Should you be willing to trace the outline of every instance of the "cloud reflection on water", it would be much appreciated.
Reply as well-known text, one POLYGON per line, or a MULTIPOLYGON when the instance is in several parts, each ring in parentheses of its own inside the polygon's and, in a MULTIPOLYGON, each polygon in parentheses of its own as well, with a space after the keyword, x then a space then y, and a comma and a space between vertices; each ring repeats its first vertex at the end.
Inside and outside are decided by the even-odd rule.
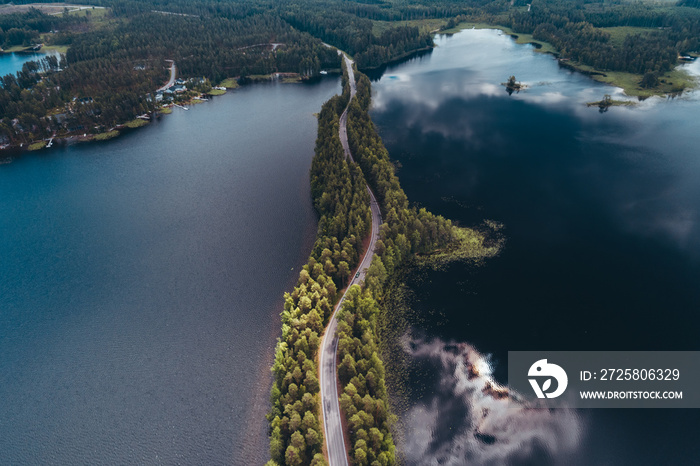
MULTIPOLYGON (((508 185, 508 166, 528 176, 513 181, 523 189, 548 192, 550 197, 542 199, 541 208, 574 197, 586 196, 599 202, 598 210, 619 228, 645 237, 660 236, 675 243, 680 248, 700 254, 700 237, 697 233, 697 209, 692 200, 696 191, 694 173, 700 170, 700 159, 687 157, 686 143, 682 129, 682 117, 667 118, 658 114, 676 111, 687 112, 682 106, 690 104, 659 99, 649 99, 631 108, 617 107, 604 116, 582 102, 601 98, 599 86, 577 88, 578 98, 570 98, 569 87, 554 91, 547 81, 510 97, 499 84, 469 81, 474 77, 469 70, 447 70, 437 73, 430 71, 417 75, 396 73, 397 79, 379 86, 375 96, 373 112, 376 122, 392 121, 392 134, 405 141, 399 144, 408 151, 432 155, 426 170, 440 172, 441 177, 447 176, 444 165, 462 165, 463 178, 478 188, 476 182, 508 185), (678 147, 678 151, 669 151, 668 140, 678 147), (644 199, 657 199, 652 204, 644 199)), ((609 87, 615 99, 621 90, 609 87)), ((395 153, 393 157, 402 158, 407 154, 395 153)))
POLYGON ((671 464, 668 458, 688 458, 695 447, 695 421, 673 424, 680 415, 587 413, 584 421, 572 413, 503 409, 507 402, 483 395, 485 379, 469 380, 463 358, 480 356, 470 345, 446 343, 452 339, 472 342, 497 354, 542 335, 546 344, 606 349, 619 344, 619 349, 664 347, 691 350, 698 324, 692 311, 698 304, 697 282, 700 253, 700 197, 697 118, 699 91, 674 99, 650 98, 631 107, 614 107, 604 114, 584 104, 609 95, 620 100, 623 90, 593 82, 584 76, 559 69, 551 57, 532 53, 489 31, 467 31, 464 35, 440 42, 433 54, 389 71, 396 78, 375 84, 373 118, 393 157, 403 164, 398 173, 409 197, 430 209, 470 225, 491 217, 506 224, 509 243, 503 255, 476 278, 461 269, 430 278, 430 303, 419 306, 429 319, 432 311, 448 314, 449 324, 432 323, 429 331, 444 339, 416 340, 407 348, 410 355, 434 369, 430 395, 418 401, 402 419, 407 429, 399 446, 409 465, 576 464, 579 444, 578 464, 671 464), (571 315, 585 312, 586 319, 570 323, 570 333, 557 339, 552 336, 563 308, 571 315), (512 73, 530 88, 509 97, 501 84, 512 73), (549 327, 521 321, 523 315, 536 315, 553 323, 549 327), (464 280, 478 283, 472 288, 460 286, 464 280), (494 326, 494 312, 505 321, 494 326))
POLYGON ((405 417, 406 430, 400 448, 405 454, 406 463, 410 465, 441 465, 450 466, 465 465, 484 466, 537 464, 541 466, 563 464, 571 464, 584 433, 584 422, 574 410, 551 410, 530 408, 507 397, 502 398, 504 392, 489 374, 487 359, 471 346, 464 343, 445 342, 441 340, 406 339, 405 349, 414 358, 427 361, 437 367, 439 377, 434 382, 434 391, 421 403, 416 404, 405 417), (471 368, 475 366, 482 369, 477 372, 471 368))

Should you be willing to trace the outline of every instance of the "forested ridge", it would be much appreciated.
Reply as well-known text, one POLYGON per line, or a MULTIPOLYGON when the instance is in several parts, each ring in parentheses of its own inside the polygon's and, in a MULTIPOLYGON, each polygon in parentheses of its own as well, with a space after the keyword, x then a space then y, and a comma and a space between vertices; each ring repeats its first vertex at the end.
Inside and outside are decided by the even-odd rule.
MULTIPOLYGON (((700 12, 693 1, 684 0, 677 6, 562 0, 538 0, 527 7, 524 0, 512 3, 501 0, 458 2, 450 0, 343 1, 335 0, 303 0, 284 4, 271 0, 192 0, 80 0, 76 2, 104 6, 108 10, 88 10, 74 14, 47 15, 37 10, 0 15, 0 42, 3 47, 30 46, 40 43, 70 45, 64 60, 28 66, 17 75, 3 77, 0 92, 0 143, 15 145, 77 132, 98 133, 156 109, 151 93, 167 80, 166 59, 176 60, 181 76, 186 78, 203 77, 215 84, 223 79, 290 71, 308 79, 319 75, 322 69, 339 69, 339 57, 321 41, 351 53, 360 69, 375 67, 433 45, 428 21, 440 20, 446 29, 466 20, 509 26, 515 33, 532 34, 534 39, 552 43, 560 57, 603 71, 622 71, 644 75, 643 87, 656 87, 660 76, 677 65, 679 55, 700 50, 700 12), (618 26, 633 28, 623 32, 610 30, 618 26)), ((31 3, 23 0, 14 4, 31 3)))
MULTIPOLYGON (((34 140, 74 132, 98 133, 145 113, 155 111, 154 91, 168 80, 167 59, 175 60, 182 77, 203 77, 215 83, 225 78, 284 71, 298 73, 303 76, 317 75, 322 68, 339 68, 339 59, 336 52, 322 45, 321 41, 293 28, 278 17, 265 13, 236 19, 181 16, 145 12, 132 16, 108 15, 107 19, 92 23, 91 31, 72 34, 69 51, 62 60, 36 66, 28 63, 18 75, 8 75, 3 78, 0 93, 0 136, 10 143, 27 143, 34 140), (265 45, 271 42, 282 43, 274 52, 265 45)), ((45 15, 37 11, 24 14, 28 18, 45 15)))
POLYGON ((348 137, 351 151, 361 167, 378 199, 384 220, 374 258, 362 289, 356 285, 350 291, 339 314, 338 375, 343 389, 339 401, 348 424, 351 448, 350 457, 356 465, 386 466, 396 464, 396 454, 391 429, 393 423, 385 380, 385 369, 381 354, 382 343, 379 336, 379 328, 384 302, 384 287, 393 274, 416 254, 444 247, 453 241, 453 227, 450 221, 410 205, 396 175, 388 153, 375 129, 368 112, 371 101, 371 85, 366 75, 358 73, 356 98, 351 102, 348 117, 348 137))
POLYGON ((5 49, 15 46, 28 46, 39 41, 41 33, 47 33, 58 28, 67 29, 75 27, 79 24, 86 22, 86 18, 82 18, 77 16, 54 16, 44 14, 37 10, 31 10, 25 13, 0 14, 0 46, 5 49))
MULTIPOLYGON (((17 75, 7 75, 0 80, 0 136, 5 143, 17 144, 74 132, 98 133, 158 108, 152 94, 168 79, 166 59, 175 60, 183 77, 203 77, 215 84, 225 78, 291 71, 312 79, 323 69, 340 68, 340 56, 323 41, 352 53, 360 68, 372 68, 433 44, 430 32, 417 21, 444 18, 446 27, 467 20, 503 25, 554 45, 561 56, 601 69, 625 71, 653 76, 674 68, 678 54, 700 49, 700 14, 694 1, 684 0, 684 7, 670 7, 547 0, 534 2, 529 10, 522 0, 458 2, 447 0, 368 1, 302 0, 296 3, 203 0, 99 0, 91 3, 111 8, 101 17, 70 15, 49 16, 36 11, 0 16, 0 40, 5 47, 43 42, 71 45, 64 57, 27 63, 17 75), (616 40, 606 28, 617 26, 647 29, 616 40)), ((400 185, 388 154, 369 116, 371 89, 368 77, 358 73, 356 98, 349 104, 348 139, 357 164, 345 159, 338 135, 338 118, 350 99, 346 81, 343 94, 325 103, 318 118, 318 136, 311 171, 311 193, 319 221, 316 243, 294 289, 284 296, 281 337, 276 348, 270 414, 270 465, 326 464, 322 454, 323 432, 320 421, 317 356, 322 332, 340 295, 359 261, 371 221, 366 181, 376 194, 384 217, 375 256, 363 287, 352 288, 339 315, 340 403, 350 429, 351 457, 357 465, 390 465, 396 462, 378 324, 384 305, 384 286, 393 274, 416 254, 427 253, 454 240, 454 228, 448 220, 412 206, 400 185)))
POLYGON ((282 335, 277 345, 273 370, 274 378, 271 394, 271 410, 268 416, 270 423, 270 464, 300 465, 305 464, 319 465, 326 464, 322 454, 323 434, 319 417, 320 390, 316 360, 321 336, 339 296, 338 290, 343 288, 360 257, 362 241, 371 227, 369 200, 361 170, 357 165, 345 160, 338 133, 338 118, 347 101, 347 94, 330 99, 323 107, 318 118, 318 136, 311 171, 311 188, 314 205, 320 217, 316 241, 309 260, 300 273, 298 282, 293 291, 285 294, 282 316, 282 335))
POLYGON ((286 294, 282 320, 282 336, 277 345, 269 419, 271 436, 271 464, 325 464, 321 451, 323 440, 320 424, 318 371, 316 361, 321 335, 342 289, 349 280, 361 257, 362 240, 369 232, 371 221, 364 173, 370 173, 369 184, 377 195, 385 221, 382 225, 374 259, 366 277, 364 289, 355 286, 350 290, 339 314, 339 376, 343 389, 340 399, 341 407, 350 427, 351 457, 357 465, 396 465, 395 448, 391 432, 392 417, 384 379, 384 366, 381 359, 378 323, 384 284, 395 270, 414 254, 444 246, 453 240, 453 227, 448 220, 410 206, 395 174, 387 152, 368 115, 371 98, 369 79, 358 72, 357 94, 350 104, 348 123, 349 142, 359 165, 345 159, 338 135, 338 119, 348 102, 349 88, 345 72, 343 95, 334 97, 324 105, 320 114, 318 136, 311 172, 312 196, 320 217, 317 238, 311 257, 300 273, 299 280, 292 293, 286 294))
POLYGON ((698 50, 700 46, 700 15, 680 9, 664 9, 642 4, 625 4, 607 7, 597 4, 572 7, 571 3, 559 1, 534 3, 530 11, 518 11, 510 14, 507 25, 517 32, 532 34, 534 38, 552 43, 563 57, 570 58, 602 70, 612 70, 643 74, 647 72, 668 72, 676 63, 679 54, 698 50), (620 45, 611 39, 611 34, 602 28, 619 26, 655 29, 628 35, 620 45))

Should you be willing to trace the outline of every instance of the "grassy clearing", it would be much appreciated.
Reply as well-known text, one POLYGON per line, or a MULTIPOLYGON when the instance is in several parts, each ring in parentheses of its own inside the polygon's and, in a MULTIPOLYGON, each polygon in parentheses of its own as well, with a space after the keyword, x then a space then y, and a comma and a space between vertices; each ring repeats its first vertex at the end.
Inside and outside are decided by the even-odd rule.
POLYGON ((103 141, 111 139, 116 137, 119 136, 120 132, 116 130, 112 130, 112 131, 102 133, 95 135, 93 139, 97 141, 103 141))
POLYGON ((66 53, 69 47, 68 45, 46 45, 42 46, 40 50, 37 51, 32 49, 31 47, 21 46, 18 45, 3 49, 3 52, 10 53, 24 52, 33 53, 47 53, 51 52, 66 53))
POLYGON ((656 33, 658 29, 650 28, 633 27, 625 26, 618 27, 612 27, 600 28, 601 30, 606 32, 610 34, 610 43, 615 46, 621 46, 624 42, 625 38, 631 35, 645 34, 656 33))
POLYGON ((17 46, 13 46, 5 49, 3 49, 3 51, 8 53, 19 52, 23 52, 28 51, 29 48, 24 46, 18 45, 17 46))
POLYGON ((206 93, 209 94, 207 95, 214 96, 222 95, 226 94, 226 91, 221 89, 212 89, 206 93))
POLYGON ((92 7, 94 8, 79 10, 69 10, 69 15, 84 17, 87 17, 92 20, 98 20, 103 18, 107 16, 108 10, 105 8, 98 8, 92 7))
POLYGON ((418 265, 425 266, 435 269, 440 269, 451 262, 458 261, 472 261, 477 263, 487 258, 496 256, 500 251, 505 240, 499 232, 502 228, 501 224, 487 220, 481 230, 466 228, 454 227, 454 234, 455 240, 451 245, 444 249, 439 249, 427 255, 418 257, 418 265))
POLYGON ((28 146, 28 150, 31 151, 35 151, 40 150, 47 146, 47 142, 45 141, 39 141, 33 143, 28 146))
POLYGON ((89 29, 92 30, 100 30, 109 27, 119 22, 111 14, 111 10, 106 8, 94 8, 96 9, 79 10, 81 11, 73 10, 68 13, 74 16, 86 17, 88 19, 89 29))
MULTIPOLYGON (((676 69, 659 76, 659 86, 652 89, 647 89, 641 88, 639 84, 643 76, 638 74, 623 72, 605 72, 604 75, 596 74, 590 75, 594 80, 612 85, 623 89, 626 95, 636 97, 641 97, 662 96, 681 92, 685 89, 691 89, 698 86, 698 82, 691 76, 683 70, 676 69)), ((570 63, 574 68, 585 73, 599 73, 599 71, 589 66, 576 63, 570 63)))
POLYGON ((218 87, 225 87, 228 89, 234 89, 240 87, 236 78, 228 78, 219 83, 218 87))
POLYGON ((68 45, 46 45, 41 48, 40 52, 48 53, 51 52, 55 52, 63 54, 67 53, 67 51, 69 47, 68 45))
MULTIPOLYGON (((45 3, 38 2, 34 3, 30 3, 22 5, 15 5, 11 3, 3 5, 0 5, 0 14, 26 13, 31 9, 36 9, 47 15, 63 13, 66 8, 71 12, 78 8, 90 7, 92 5, 78 5, 64 2, 50 3, 45 3)), ((94 9, 97 10, 101 8, 99 7, 94 9)))
POLYGON ((146 125, 150 123, 149 122, 145 120, 141 119, 135 119, 131 121, 130 121, 125 124, 126 127, 131 128, 138 128, 146 125))
POLYGON ((173 111, 172 107, 167 107, 161 107, 159 111, 162 114, 171 114, 173 111))

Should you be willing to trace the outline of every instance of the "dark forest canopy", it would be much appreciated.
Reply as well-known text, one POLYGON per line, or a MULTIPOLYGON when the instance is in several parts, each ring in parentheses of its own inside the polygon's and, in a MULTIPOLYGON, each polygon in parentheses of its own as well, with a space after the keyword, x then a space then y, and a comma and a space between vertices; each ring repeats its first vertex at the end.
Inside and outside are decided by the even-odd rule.
MULTIPOLYGON (((17 75, 3 77, 0 92, 0 140, 4 143, 23 143, 75 131, 98 132, 156 109, 150 94, 167 80, 166 59, 176 60, 181 77, 203 77, 215 84, 223 79, 283 72, 299 73, 303 77, 314 77, 324 69, 339 69, 339 56, 326 43, 352 54, 360 70, 375 67, 433 45, 430 27, 452 26, 462 21, 476 21, 507 26, 517 33, 531 33, 535 39, 552 43, 561 57, 604 71, 624 71, 657 78, 677 65, 678 56, 700 50, 700 11, 695 0, 681 0, 685 6, 574 0, 534 0, 529 11, 525 1, 485 0, 464 1, 442 0, 347 0, 300 0, 293 2, 234 0, 79 0, 74 3, 98 5, 109 9, 49 15, 32 8, 23 13, 0 14, 0 43, 4 48, 39 44, 71 45, 63 61, 28 66, 17 75), (618 26, 637 28, 622 38, 612 36, 608 28, 618 26)), ((31 3, 19 0, 14 5, 31 3)))
POLYGON ((354 465, 373 464, 388 466, 396 464, 395 449, 390 429, 392 420, 384 378, 384 365, 380 358, 377 318, 383 287, 389 276, 414 255, 447 245, 453 238, 453 225, 445 219, 409 205, 384 146, 375 130, 368 113, 371 94, 369 78, 359 74, 356 96, 350 104, 348 119, 349 144, 358 164, 346 159, 339 136, 339 117, 349 100, 348 73, 344 73, 344 93, 323 104, 318 120, 318 136, 311 171, 311 190, 314 206, 320 217, 316 242, 308 262, 303 268, 294 291, 286 294, 282 320, 282 336, 278 342, 273 368, 274 380, 271 392, 270 429, 270 465, 326 465, 322 455, 323 435, 321 428, 317 354, 322 333, 340 296, 340 292, 347 284, 361 259, 363 240, 371 230, 371 216, 366 185, 367 181, 377 196, 384 220, 372 263, 366 276, 364 292, 353 286, 339 316, 339 373, 343 391, 340 402, 349 425, 354 465))

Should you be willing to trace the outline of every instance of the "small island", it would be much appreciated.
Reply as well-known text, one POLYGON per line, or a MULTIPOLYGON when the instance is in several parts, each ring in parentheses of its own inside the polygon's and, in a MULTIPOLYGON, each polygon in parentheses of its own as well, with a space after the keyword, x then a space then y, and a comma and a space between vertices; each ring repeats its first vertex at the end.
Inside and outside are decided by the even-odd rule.
POLYGON ((501 84, 506 87, 506 90, 510 96, 514 92, 519 92, 527 87, 520 82, 516 80, 515 76, 511 75, 507 82, 501 84))
POLYGON ((586 105, 589 107, 597 106, 602 114, 607 111, 609 107, 614 106, 632 106, 636 103, 632 101, 620 100, 613 100, 609 94, 606 94, 602 100, 593 102, 588 102, 586 105))

